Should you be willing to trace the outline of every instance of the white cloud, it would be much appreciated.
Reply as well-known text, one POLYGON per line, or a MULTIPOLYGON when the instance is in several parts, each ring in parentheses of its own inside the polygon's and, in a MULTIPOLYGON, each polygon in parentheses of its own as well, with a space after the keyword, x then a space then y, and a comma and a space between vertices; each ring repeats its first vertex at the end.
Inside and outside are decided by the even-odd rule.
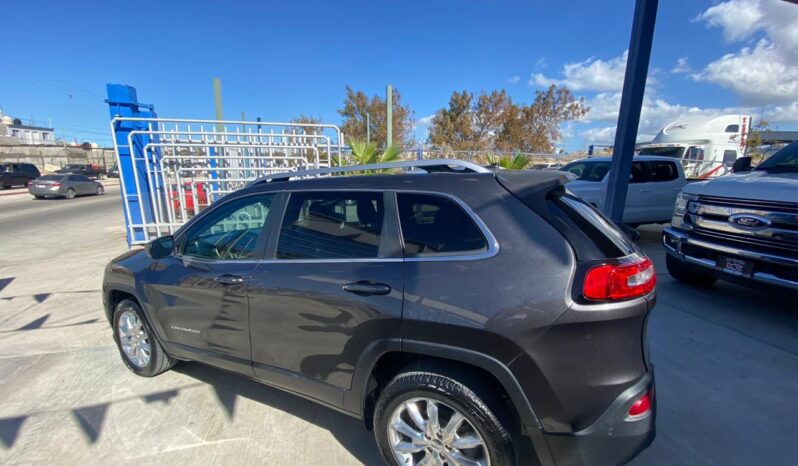
POLYGON ((677 59, 677 63, 671 71, 671 73, 678 74, 688 73, 692 71, 688 61, 687 57, 681 57, 677 59))
POLYGON ((514 85, 520 83, 521 79, 521 77, 516 75, 517 76, 513 76, 507 79, 507 83, 514 85))
POLYGON ((548 67, 548 63, 546 61, 545 57, 540 57, 535 63, 534 67, 535 69, 542 68, 546 68, 548 67))
MULTIPOLYGON (((662 128, 672 121, 689 116, 713 116, 729 114, 745 114, 754 117, 756 122, 763 107, 746 106, 715 108, 703 108, 671 103, 664 99, 646 94, 641 112, 637 141, 642 142, 651 140, 662 128)), ((598 94, 586 103, 592 108, 587 117, 581 123, 612 123, 612 126, 597 126, 581 132, 582 138, 588 143, 596 143, 613 144, 615 134, 615 125, 617 121, 621 98, 620 92, 598 94)), ((798 122, 798 102, 792 102, 784 105, 773 105, 764 107, 764 119, 772 124, 798 122)))
POLYGON ((730 0, 711 7, 697 17, 697 21, 705 21, 708 27, 721 27, 727 41, 753 40, 758 33, 764 34, 753 46, 746 46, 737 52, 728 54, 710 63, 701 71, 692 75, 695 80, 714 83, 734 91, 748 104, 762 104, 798 100, 798 6, 779 0, 730 0))
POLYGON ((613 91, 622 90, 628 51, 624 51, 620 56, 612 58, 606 61, 592 57, 584 61, 565 64, 562 71, 563 78, 559 79, 548 77, 541 73, 533 73, 529 81, 529 85, 545 87, 553 84, 566 86, 575 91, 613 91))

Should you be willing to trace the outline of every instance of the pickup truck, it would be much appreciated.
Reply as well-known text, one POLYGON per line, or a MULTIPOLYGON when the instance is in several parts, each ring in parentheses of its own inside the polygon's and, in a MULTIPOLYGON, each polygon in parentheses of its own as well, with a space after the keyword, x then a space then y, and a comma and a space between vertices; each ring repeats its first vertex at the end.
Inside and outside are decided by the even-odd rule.
POLYGON ((104 168, 93 164, 68 164, 55 172, 59 174, 71 174, 82 175, 91 178, 99 178, 106 173, 104 168))
MULTIPOLYGON (((666 223, 670 221, 678 193, 687 183, 680 160, 672 157, 660 156, 635 156, 633 161, 623 219, 623 223, 632 226, 649 223, 666 223)), ((567 189, 601 210, 605 201, 611 161, 611 157, 595 157, 574 161, 564 166, 559 170, 573 173, 577 178, 567 184, 567 189)))
POLYGON ((711 286, 718 278, 745 284, 768 284, 798 291, 798 140, 770 157, 753 170, 687 185, 678 196, 671 225, 663 231, 663 244, 667 254, 666 263, 669 273, 678 280, 700 286, 711 286))

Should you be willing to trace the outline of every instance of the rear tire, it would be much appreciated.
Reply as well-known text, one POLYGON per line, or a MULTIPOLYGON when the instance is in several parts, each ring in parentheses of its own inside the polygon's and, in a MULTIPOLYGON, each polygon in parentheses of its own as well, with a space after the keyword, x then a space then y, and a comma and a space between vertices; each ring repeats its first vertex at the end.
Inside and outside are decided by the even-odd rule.
POLYGON ((442 373, 422 371, 402 372, 392 380, 381 393, 374 410, 374 433, 380 450, 387 463, 394 466, 417 464, 425 458, 450 465, 460 464, 457 457, 475 461, 482 460, 492 466, 510 466, 514 464, 514 455, 510 435, 499 417, 478 394, 455 378, 442 373))
POLYGON ((121 301, 116 307, 112 321, 113 325, 113 335, 123 361, 127 368, 136 375, 147 377, 152 377, 162 373, 176 365, 176 360, 172 358, 164 351, 142 311, 138 304, 134 301, 126 299, 121 301))
POLYGON ((44 196, 37 195, 33 196, 36 198, 34 199, 40 200, 44 199, 44 196))
POLYGON ((70 188, 66 191, 65 196, 65 198, 68 199, 74 199, 76 195, 76 193, 74 189, 70 188))
POLYGON ((666 266, 669 273, 672 277, 681 282, 700 287, 711 287, 717 280, 717 278, 713 276, 697 272, 669 254, 666 254, 666 266))

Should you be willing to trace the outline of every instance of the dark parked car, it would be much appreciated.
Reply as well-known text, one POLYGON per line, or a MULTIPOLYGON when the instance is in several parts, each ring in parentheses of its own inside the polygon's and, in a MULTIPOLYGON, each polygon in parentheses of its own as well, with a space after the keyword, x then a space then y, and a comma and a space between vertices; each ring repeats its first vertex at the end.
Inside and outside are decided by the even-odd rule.
POLYGON ((271 175, 211 205, 177 231, 114 259, 106 268, 103 287, 105 309, 124 363, 135 374, 152 377, 172 367, 179 360, 197 360, 251 377, 364 420, 373 431, 385 460, 392 465, 493 465, 527 464, 530 445, 541 464, 621 464, 635 456, 653 441, 655 414, 653 369, 647 353, 646 321, 655 301, 655 274, 651 261, 598 211, 564 189, 567 174, 549 171, 493 171, 462 161, 419 161, 390 165, 415 169, 414 173, 292 179, 287 177, 367 169, 359 166, 271 175))
POLYGON ((0 164, 0 186, 5 189, 15 186, 27 186, 30 181, 40 176, 40 172, 35 165, 28 163, 6 163, 4 164, 0 164))
POLYGON ((110 178, 118 178, 120 177, 119 173, 119 169, 117 165, 113 165, 107 172, 107 176, 110 178))
POLYGON ((68 199, 72 199, 80 195, 100 195, 104 194, 104 189, 103 185, 82 175, 68 174, 55 174, 53 175, 46 175, 32 181, 29 186, 29 192, 38 199, 49 197, 63 197, 68 199))
POLYGON ((101 178, 106 172, 104 168, 93 164, 68 164, 55 172, 59 174, 66 174, 70 173, 85 176, 89 178, 101 178))

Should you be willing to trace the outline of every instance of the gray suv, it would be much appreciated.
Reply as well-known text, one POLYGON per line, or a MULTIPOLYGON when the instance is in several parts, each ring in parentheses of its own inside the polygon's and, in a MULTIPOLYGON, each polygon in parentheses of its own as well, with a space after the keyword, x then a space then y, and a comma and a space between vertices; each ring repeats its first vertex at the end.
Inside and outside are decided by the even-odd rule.
POLYGON ((655 420, 654 381, 646 343, 646 319, 655 302, 655 274, 651 261, 598 211, 565 189, 568 174, 545 171, 494 171, 461 161, 418 161, 385 165, 335 168, 267 176, 213 204, 170 236, 161 237, 112 261, 105 270, 103 300, 123 361, 134 374, 150 377, 167 370, 180 360, 199 361, 250 377, 361 419, 373 432, 386 462, 392 465, 624 464, 653 441, 655 420), (318 174, 404 167, 399 174, 310 177, 318 174))

